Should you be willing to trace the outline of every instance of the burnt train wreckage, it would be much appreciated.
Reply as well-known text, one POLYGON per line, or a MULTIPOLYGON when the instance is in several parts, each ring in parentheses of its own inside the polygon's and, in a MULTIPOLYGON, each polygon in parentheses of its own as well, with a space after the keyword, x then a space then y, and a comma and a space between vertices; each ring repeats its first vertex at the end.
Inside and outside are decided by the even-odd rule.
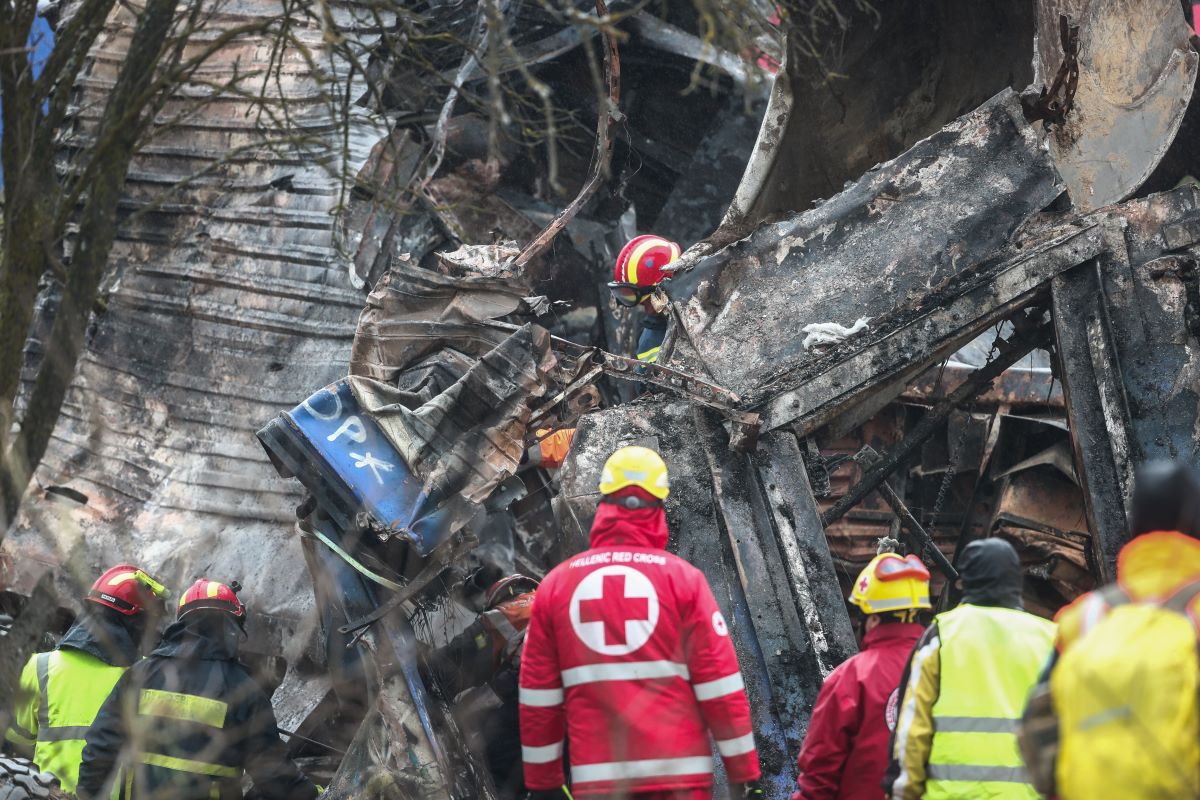
MULTIPOLYGON (((618 445, 640 442, 658 448, 672 469, 671 546, 706 572, 737 644, 771 797, 789 796, 796 753, 821 679, 857 646, 843 599, 845 574, 867 532, 897 533, 904 547, 950 576, 957 547, 976 535, 1006 535, 1019 545, 1045 609, 1113 575, 1134 465, 1156 455, 1196 459, 1200 382, 1196 366, 1200 300, 1200 190, 1177 183, 1189 164, 1198 58, 1175 0, 1044 0, 1028 12, 990 10, 1006 19, 968 19, 959 3, 897 4, 847 40, 843 56, 869 74, 916 58, 911 50, 870 45, 918 19, 917 45, 944 46, 940 58, 869 109, 834 115, 794 63, 776 76, 753 148, 737 125, 710 131, 691 156, 700 167, 749 150, 743 178, 715 202, 728 208, 714 231, 686 252, 671 283, 671 322, 658 365, 642 366, 606 351, 547 312, 545 262, 518 266, 505 246, 453 246, 430 220, 362 200, 346 217, 359 236, 349 269, 371 289, 346 356, 344 330, 362 300, 318 277, 273 276, 292 301, 320 306, 308 333, 341 339, 339 348, 297 339, 289 351, 293 364, 321 361, 319 370, 272 366, 263 391, 239 401, 241 439, 251 426, 287 486, 253 477, 251 492, 275 494, 252 526, 280 526, 300 484, 301 558, 281 548, 278 563, 307 571, 278 593, 301 606, 315 595, 316 628, 306 633, 286 601, 271 600, 260 655, 290 655, 276 698, 284 728, 347 748, 329 785, 331 797, 490 797, 494 788, 471 744, 470 718, 423 681, 417 659, 432 622, 456 615, 446 598, 462 565, 483 559, 537 574, 585 546, 602 461, 618 445), (990 24, 1035 40, 1033 91, 996 90, 1021 73, 950 81, 945 74, 991 31, 990 24), (578 426, 570 458, 557 476, 520 468, 521 454, 540 428, 578 426), (881 150, 893 156, 834 193, 843 178, 868 166, 881 150), (270 422, 269 409, 307 398, 270 422)), ((170 456, 133 447, 164 487, 142 502, 128 545, 177 572, 259 569, 269 537, 207 523, 203 557, 163 556, 143 526, 238 513, 232 476, 268 468, 244 446, 198 437, 208 459, 189 476, 163 479, 170 456), (205 482, 218 488, 211 509, 189 500, 205 482)), ((137 337, 171 325, 167 268, 127 274, 77 383, 80 404, 137 337)), ((482 242, 493 223, 515 238, 532 239, 551 211, 533 202, 520 206, 469 158, 432 186, 446 201, 482 191, 486 219, 456 220, 482 242)), ((66 421, 41 482, 104 495, 96 463, 115 446, 82 415, 66 421)), ((394 132, 364 162, 364 176, 382 186, 409 181, 420 144, 394 132)), ((46 530, 27 516, 6 544, 9 590, 20 590, 46 530)), ((585 251, 604 252, 600 223, 580 217, 567 232, 575 246, 555 253, 557 268, 589 276, 585 251)), ((260 205, 220 209, 205 235, 228 243, 265 219, 260 205)), ((686 161, 659 215, 703 218, 686 161)), ((60 516, 114 549, 111 516, 57 507, 39 514, 60 516)), ((225 299, 218 288, 193 298, 191 335, 202 344, 225 299)), ((155 356, 210 370, 196 353, 138 351, 133 367, 152 376, 155 356)), ((622 329, 610 318, 595 320, 616 351, 622 329)), ((282 247, 248 236, 238 248, 278 254, 282 247)), ((640 18, 641 37, 665 36, 661 20, 640 18)), ((151 246, 181 247, 148 240, 121 253, 131 264, 151 246)), ((265 330, 292 337, 283 308, 265 330)), ((310 207, 282 212, 317 231, 310 207)), ((144 407, 171 417, 177 396, 144 407)), ((188 390, 179 368, 155 378, 188 390)), ((177 451, 185 445, 159 432, 158 447, 177 451)), ((1021 43, 998 41, 989 46, 1022 54, 1021 43)), ((211 242, 184 237, 201 254, 211 242)), ((266 357, 251 346, 245 363, 266 357)))

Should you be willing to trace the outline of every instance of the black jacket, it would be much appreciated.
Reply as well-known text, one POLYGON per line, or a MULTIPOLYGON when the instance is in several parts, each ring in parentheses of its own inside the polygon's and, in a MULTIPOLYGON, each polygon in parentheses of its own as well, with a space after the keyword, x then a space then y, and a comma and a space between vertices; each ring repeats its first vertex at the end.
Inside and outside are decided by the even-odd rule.
POLYGON ((76 650, 89 654, 110 665, 128 667, 137 660, 141 627, 131 620, 125 618, 115 610, 86 603, 84 611, 59 642, 58 648, 76 650))
POLYGON ((111 772, 119 766, 122 797, 209 800, 215 787, 220 798, 240 798, 243 770, 253 778, 256 790, 267 800, 312 800, 318 791, 287 756, 268 697, 235 657, 241 632, 232 618, 219 612, 196 612, 168 627, 157 650, 129 669, 117 684, 87 734, 77 793, 82 798, 99 797, 111 772))

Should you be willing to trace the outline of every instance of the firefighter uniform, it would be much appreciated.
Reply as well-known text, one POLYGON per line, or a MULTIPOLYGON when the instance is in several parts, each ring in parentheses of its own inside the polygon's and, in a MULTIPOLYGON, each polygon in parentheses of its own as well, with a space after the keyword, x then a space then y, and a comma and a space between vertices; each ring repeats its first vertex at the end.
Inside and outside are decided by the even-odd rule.
POLYGON ((243 771, 253 777, 256 793, 268 800, 313 800, 318 790, 287 756, 268 697, 236 658, 246 609, 227 586, 202 579, 181 598, 181 615, 165 632, 160 646, 126 672, 102 707, 86 738, 78 786, 80 798, 97 798, 112 777, 122 798, 171 798, 175 800, 203 800, 240 798, 243 771), (128 763, 120 759, 123 748, 130 752, 128 763))
POLYGON ((86 734, 101 706, 129 665, 137 649, 128 633, 114 621, 105 619, 102 612, 89 612, 69 631, 56 650, 35 655, 26 664, 22 672, 12 722, 5 736, 17 752, 32 759, 41 770, 55 775, 66 792, 75 791, 86 734))
POLYGON ((54 774, 66 792, 75 792, 86 734, 113 687, 138 656, 143 633, 158 618, 166 588, 135 565, 122 564, 105 571, 93 584, 84 600, 82 613, 53 651, 33 655, 23 668, 14 704, 13 718, 4 737, 16 752, 33 760, 42 771, 54 774))

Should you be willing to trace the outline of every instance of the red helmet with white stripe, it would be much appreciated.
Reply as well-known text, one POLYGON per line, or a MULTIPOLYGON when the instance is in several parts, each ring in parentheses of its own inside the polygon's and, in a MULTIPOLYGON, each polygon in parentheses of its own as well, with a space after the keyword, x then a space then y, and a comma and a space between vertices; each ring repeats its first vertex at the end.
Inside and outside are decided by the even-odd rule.
POLYGON ((89 601, 112 609, 126 616, 136 615, 166 595, 166 588, 138 566, 122 564, 108 569, 95 581, 85 599, 89 601))
POLYGON ((193 583, 180 599, 177 615, 177 619, 182 619, 185 615, 194 611, 207 609, 222 611, 231 615, 240 623, 244 623, 246 615, 246 608, 235 592, 242 587, 235 582, 230 586, 203 578, 193 583))
POLYGON ((620 251, 615 265, 613 284, 646 287, 656 286, 669 276, 662 269, 680 257, 681 251, 679 244, 655 235, 640 235, 629 241, 620 251))

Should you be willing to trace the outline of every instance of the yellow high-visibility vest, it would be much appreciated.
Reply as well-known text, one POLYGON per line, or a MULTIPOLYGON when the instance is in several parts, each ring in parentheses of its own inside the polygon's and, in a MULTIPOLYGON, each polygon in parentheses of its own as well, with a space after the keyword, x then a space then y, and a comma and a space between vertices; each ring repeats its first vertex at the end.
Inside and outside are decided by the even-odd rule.
POLYGON ((85 652, 66 648, 34 655, 27 663, 20 678, 21 697, 14 710, 14 718, 5 737, 19 747, 32 747, 34 761, 41 770, 54 774, 66 792, 75 792, 87 732, 99 711, 127 667, 113 666, 85 652))
POLYGON ((1017 609, 964 605, 937 616, 940 645, 940 691, 932 710, 934 733, 929 760, 926 800, 1034 800, 1040 796, 1031 784, 1017 747, 1015 732, 1029 693, 1053 650, 1054 624, 1017 609))

